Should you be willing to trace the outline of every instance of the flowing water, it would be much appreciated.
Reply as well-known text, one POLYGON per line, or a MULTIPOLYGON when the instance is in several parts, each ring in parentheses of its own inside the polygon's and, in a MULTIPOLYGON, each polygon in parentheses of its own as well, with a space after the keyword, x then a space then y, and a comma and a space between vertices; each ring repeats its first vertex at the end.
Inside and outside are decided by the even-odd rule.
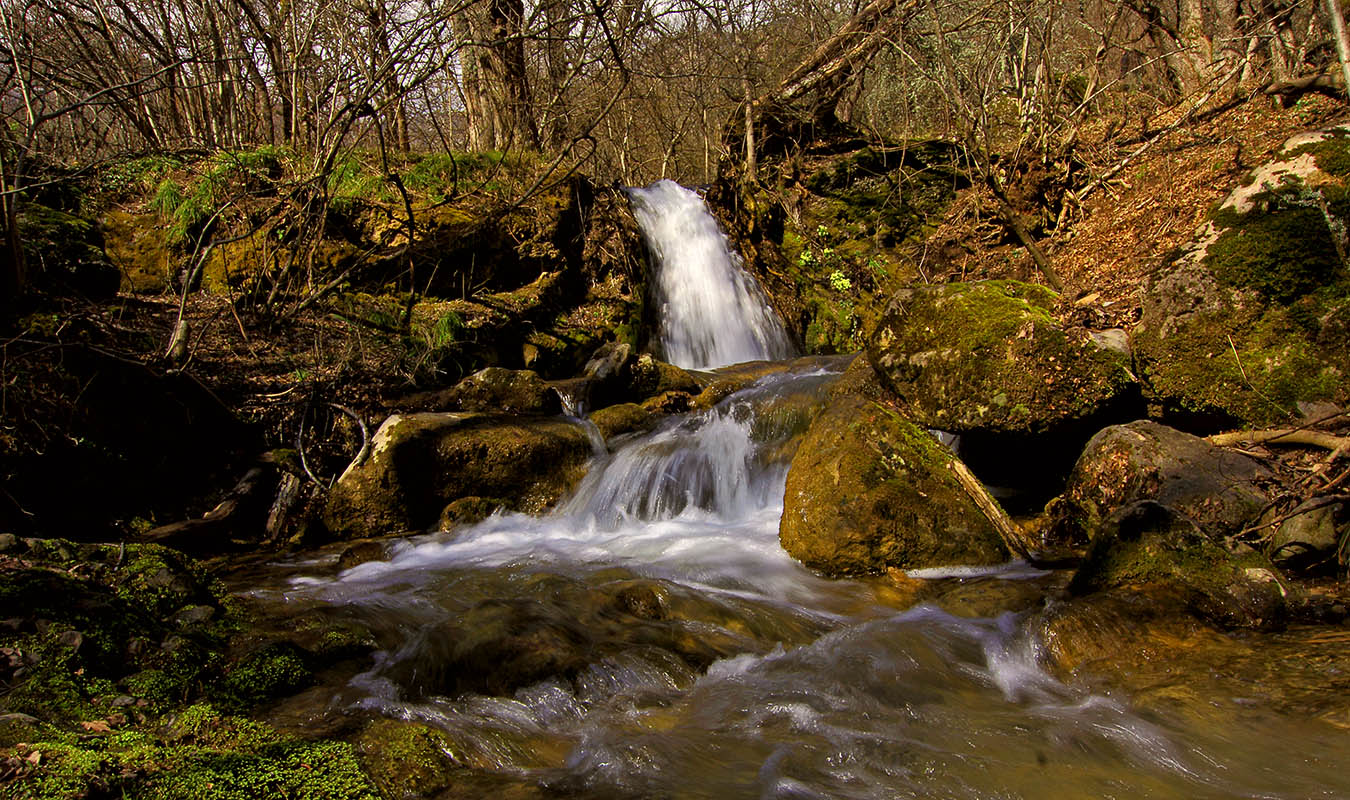
MULTIPOLYGON (((446 756, 495 781, 526 796, 620 798, 1350 797, 1344 732, 1318 721, 1219 699, 1202 714, 1171 713, 1062 683, 1041 669, 1033 623, 1037 613, 962 612, 908 600, 890 582, 822 580, 794 562, 777 544, 784 483, 794 445, 844 364, 818 359, 787 362, 708 411, 668 420, 651 433, 608 442, 573 495, 544 518, 500 513, 475 526, 398 541, 385 558, 336 573, 329 563, 292 564, 256 595, 296 607, 325 609, 370 631, 380 645, 374 665, 334 693, 326 714, 370 713, 429 724, 446 732, 446 756)), ((1035 596, 1054 576, 1017 564, 949 579, 949 583, 1035 596)), ((634 195, 639 209, 687 199, 677 187, 661 185, 634 195)), ((699 364, 751 345, 710 341, 692 348, 699 364)), ((755 333, 754 356, 774 355, 779 330, 755 333)), ((714 294, 745 280, 695 281, 714 294)), ((697 307, 701 300, 676 296, 669 305, 697 307)), ((675 325, 673 342, 698 338, 675 325)), ((684 269, 678 258, 661 269, 684 269)))
POLYGON ((629 190, 633 210, 655 261, 660 265, 654 278, 660 345, 664 359, 683 368, 704 369, 755 360, 787 358, 795 349, 755 282, 741 269, 739 257, 727 246, 726 239, 697 193, 666 179, 646 188, 629 190))

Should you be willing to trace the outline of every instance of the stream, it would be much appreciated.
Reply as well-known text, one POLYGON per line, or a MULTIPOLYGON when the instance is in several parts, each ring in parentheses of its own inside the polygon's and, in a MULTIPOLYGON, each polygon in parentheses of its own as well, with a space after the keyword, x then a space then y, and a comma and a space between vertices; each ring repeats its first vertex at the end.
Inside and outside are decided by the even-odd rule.
POLYGON ((661 347, 666 359, 693 369, 764 359, 763 377, 706 411, 670 418, 650 433, 611 439, 573 494, 545 517, 498 513, 475 525, 398 540, 383 558, 339 572, 332 558, 274 564, 248 594, 279 607, 317 610, 357 622, 380 643, 373 666, 325 692, 319 715, 370 714, 425 723, 447 732, 447 756, 531 797, 716 798, 1350 797, 1350 736, 1343 728, 1241 697, 1175 705, 1134 703, 1128 692, 1062 682, 1045 670, 1035 621, 1061 576, 1020 564, 923 574, 967 598, 966 602, 918 602, 888 579, 825 580, 798 565, 777 544, 784 486, 793 449, 847 359, 792 359, 791 343, 694 193, 666 181, 632 194, 636 214, 660 267, 661 347), (1017 598, 1017 612, 998 611, 1004 598, 1017 598))

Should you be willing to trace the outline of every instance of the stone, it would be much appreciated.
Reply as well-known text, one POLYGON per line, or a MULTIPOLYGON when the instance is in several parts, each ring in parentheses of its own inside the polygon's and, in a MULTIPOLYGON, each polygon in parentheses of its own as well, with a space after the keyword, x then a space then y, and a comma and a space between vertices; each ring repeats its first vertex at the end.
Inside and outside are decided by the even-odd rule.
POLYGON ((1273 529, 1267 551, 1277 565, 1292 568, 1311 568, 1333 564, 1341 541, 1350 529, 1350 506, 1342 502, 1328 502, 1318 499, 1311 499, 1301 503, 1290 512, 1291 516, 1273 529))
POLYGON ((1350 398, 1350 287, 1340 253, 1344 228, 1350 218, 1350 127, 1343 126, 1290 138, 1274 156, 1222 202, 1188 244, 1175 253, 1150 280, 1142 301, 1142 317, 1132 334, 1137 363, 1154 416, 1197 430, 1275 425, 1295 418, 1301 404, 1328 402, 1344 405, 1350 398))
POLYGON ((462 413, 395 414, 384 421, 372 439, 372 450, 365 463, 349 467, 331 491, 322 516, 326 526, 336 538, 366 538, 432 527, 447 504, 464 497, 499 498, 512 509, 537 512, 552 504, 581 477, 592 452, 587 436, 579 425, 560 417, 531 417, 462 413))
POLYGON ((1173 608, 1193 614, 1217 626, 1227 628, 1269 628, 1282 626, 1288 615, 1286 592, 1277 576, 1265 567, 1265 560, 1252 552, 1241 556, 1230 553, 1187 516, 1153 500, 1142 500, 1118 509, 1093 538, 1088 554, 1068 587, 1072 595, 1083 596, 1105 591, 1148 591, 1157 596, 1155 603, 1159 608, 1173 608))
POLYGON ((833 392, 831 403, 811 424, 791 461, 779 538, 785 550, 808 567, 830 576, 861 575, 899 569, 1003 562, 1010 556, 995 528, 961 486, 950 467, 957 458, 924 429, 907 419, 884 395, 866 362, 858 359, 833 392))
POLYGON ((16 548, 19 544, 19 540, 17 536, 11 533, 0 534, 0 553, 6 553, 16 548))
POLYGON ((1075 527, 1079 533, 1064 538, 1092 537, 1103 522, 1124 507, 1142 500, 1152 500, 1186 517, 1207 535, 1217 540, 1236 533, 1256 519, 1271 498, 1265 488, 1275 477, 1262 463, 1234 451, 1214 446, 1205 440, 1152 421, 1143 420, 1105 428, 1088 442, 1069 476, 1057 525, 1075 527))
POLYGON ((557 393, 534 372, 527 370, 511 370, 499 367, 488 367, 467 377, 450 390, 439 395, 442 410, 483 411, 502 411, 549 415, 561 413, 562 407, 557 393))
POLYGON ((597 427, 606 440, 621 434, 649 430, 660 420, 660 413, 643 405, 624 403, 603 408, 590 415, 590 419, 597 427))
POLYGON ((869 342, 867 356, 887 387, 906 402, 911 419, 921 426, 960 434, 1043 435, 1092 428, 1120 419, 1132 406, 1137 388, 1123 356, 1096 343, 1086 329, 1063 327, 1051 313, 1059 297, 1045 287, 1013 281, 984 281, 975 283, 911 286, 896 292, 869 342))
POLYGON ((504 505, 503 501, 497 499, 472 496, 457 499, 446 505, 439 516, 437 526, 440 531, 448 531, 460 526, 478 523, 485 519, 504 505))

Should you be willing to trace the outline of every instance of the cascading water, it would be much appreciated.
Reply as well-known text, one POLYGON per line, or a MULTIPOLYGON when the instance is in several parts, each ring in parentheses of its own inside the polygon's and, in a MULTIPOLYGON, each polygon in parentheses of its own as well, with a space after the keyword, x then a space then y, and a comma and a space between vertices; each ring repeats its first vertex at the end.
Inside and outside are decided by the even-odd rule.
POLYGON ((727 239, 697 193, 666 179, 646 188, 629 190, 633 211, 655 260, 655 285, 661 346, 666 360, 684 368, 705 369, 756 360, 776 360, 793 356, 794 346, 756 284, 743 270, 738 256, 728 248, 727 239))
MULTIPOLYGON (((1189 797, 1350 797, 1345 761, 1305 759, 1305 744, 1320 733, 1313 723, 1247 709, 1225 716, 1212 708, 1202 720, 1135 713, 1124 703, 1063 684, 1040 670, 1027 616, 961 617, 926 604, 911 606, 889 582, 821 580, 788 557, 776 540, 786 474, 795 444, 844 364, 838 360, 806 359, 779 366, 707 411, 668 419, 651 433, 609 441, 574 494, 547 517, 499 513, 474 526, 399 541, 386 557, 338 573, 316 564, 291 565, 279 586, 254 590, 257 598, 358 625, 379 643, 375 664, 335 692, 319 714, 372 714, 431 725, 441 731, 445 758, 484 780, 446 791, 445 797, 537 796, 602 798, 1189 797)), ((781 354, 773 327, 737 337, 739 350, 714 342, 690 343, 696 322, 677 325, 667 347, 697 364, 781 354)), ((1015 567, 956 583, 978 590, 1045 581, 1045 573, 1015 567)), ((689 195, 672 184, 642 191, 680 206, 689 195)), ((666 307, 700 305, 668 287, 666 307)), ((745 312, 717 312, 719 331, 745 312)), ((667 201, 636 200, 647 215, 667 201)))

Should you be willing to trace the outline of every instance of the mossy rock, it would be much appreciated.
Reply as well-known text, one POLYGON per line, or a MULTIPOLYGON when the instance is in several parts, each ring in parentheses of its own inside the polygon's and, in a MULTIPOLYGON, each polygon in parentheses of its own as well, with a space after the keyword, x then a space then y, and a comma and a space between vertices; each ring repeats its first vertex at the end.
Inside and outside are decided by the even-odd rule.
POLYGON ((502 411, 538 414, 559 414, 562 410, 560 399, 556 391, 542 380, 537 373, 527 370, 512 370, 499 367, 487 367, 467 377, 450 389, 433 394, 434 402, 423 406, 437 410, 484 411, 502 411))
POLYGON ((649 430, 659 421, 660 415, 645 407, 634 403, 623 403, 601 409, 591 414, 589 418, 597 427, 606 440, 621 434, 649 430))
POLYGON ((94 299, 111 297, 117 292, 120 282, 119 271, 107 260, 102 232, 93 221, 62 211, 33 203, 22 203, 18 215, 18 226, 30 281, 36 286, 46 289, 72 291, 94 299))
POLYGON ((169 290, 176 268, 167 230, 157 214, 136 214, 120 211, 109 211, 101 220, 108 260, 121 272, 121 288, 125 291, 141 294, 156 294, 169 290))
POLYGON ((1144 297, 1142 319, 1134 334, 1137 362, 1155 414, 1196 429, 1277 424, 1299 416, 1301 403, 1350 403, 1350 275, 1344 262, 1347 246, 1346 227, 1350 222, 1350 182, 1343 165, 1350 157, 1350 129, 1338 128, 1295 137, 1222 202, 1193 240, 1154 276, 1144 297))
POLYGON ((445 505, 461 497, 497 497, 519 510, 540 511, 553 503, 581 477, 592 450, 581 426, 558 417, 523 418, 499 415, 459 413, 416 413, 388 417, 373 437, 371 454, 364 464, 350 468, 339 480, 329 496, 322 518, 330 531, 340 538, 364 538, 425 528, 434 524, 445 505))
POLYGON ((1160 597, 1171 597, 1184 609, 1217 626, 1233 628, 1266 628, 1282 626, 1288 614, 1285 592, 1278 577, 1258 554, 1236 555, 1222 547, 1217 540, 1199 529, 1188 517, 1154 501, 1147 500, 1128 505, 1116 512, 1093 539, 1088 555, 1070 583, 1070 592, 1079 596, 1114 590, 1144 591, 1162 590, 1160 597))
POLYGON ((876 573, 892 567, 904 569, 955 565, 1000 563, 1010 557, 996 530, 959 483, 950 466, 956 457, 927 431, 907 419, 884 398, 865 360, 856 361, 824 412, 813 421, 790 464, 779 538, 785 550, 810 568, 832 576, 876 573))
POLYGON ((294 643, 287 641, 269 642, 226 667, 219 682, 212 687, 212 696, 224 705, 245 709, 266 701, 296 693, 313 682, 309 653, 294 643))
POLYGON ((434 796, 452 786, 455 773, 463 769, 452 757, 453 743, 445 732, 422 724, 392 720, 380 720, 369 726, 354 742, 359 761, 372 781, 387 798, 417 798, 434 796))
POLYGON ((987 281, 967 284, 915 285, 897 292, 872 337, 866 353, 885 384, 904 400, 914 421, 926 427, 955 432, 1029 436, 1092 429, 1130 412, 1136 387, 1122 354, 1098 346, 1086 330, 1064 328, 1051 314, 1059 298, 1045 287, 1013 281, 987 281))

